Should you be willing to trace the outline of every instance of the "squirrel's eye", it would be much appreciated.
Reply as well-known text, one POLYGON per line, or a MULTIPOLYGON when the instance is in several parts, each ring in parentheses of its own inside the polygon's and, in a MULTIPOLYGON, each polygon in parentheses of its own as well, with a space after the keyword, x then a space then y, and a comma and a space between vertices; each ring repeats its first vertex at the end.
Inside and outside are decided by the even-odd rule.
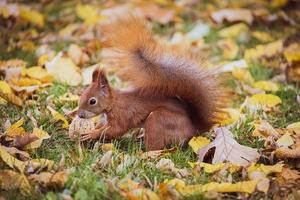
POLYGON ((91 105, 95 105, 97 102, 96 98, 92 98, 90 99, 89 100, 89 104, 91 105))

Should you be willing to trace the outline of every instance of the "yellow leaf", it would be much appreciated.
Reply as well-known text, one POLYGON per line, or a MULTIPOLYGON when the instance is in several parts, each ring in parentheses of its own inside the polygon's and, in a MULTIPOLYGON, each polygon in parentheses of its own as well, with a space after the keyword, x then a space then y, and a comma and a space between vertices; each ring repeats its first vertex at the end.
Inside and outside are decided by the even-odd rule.
POLYGON ((238 23, 240 24, 236 24, 223 29, 219 32, 219 35, 222 37, 226 37, 235 38, 239 36, 240 34, 245 33, 249 31, 249 29, 247 25, 243 23, 238 23))
POLYGON ((275 8, 279 8, 285 6, 288 2, 288 0, 271 0, 270 4, 271 6, 271 7, 275 8))
POLYGON ((197 162, 195 163, 189 162, 189 165, 193 168, 197 166, 204 168, 202 169, 207 173, 213 173, 221 170, 227 165, 229 169, 229 172, 232 173, 238 171, 241 167, 241 166, 229 163, 219 163, 213 164, 201 162, 197 162))
POLYGON ((46 139, 50 138, 49 134, 45 131, 42 131, 44 130, 38 128, 34 128, 32 134, 35 134, 33 135, 37 136, 38 140, 36 140, 27 145, 26 148, 32 149, 36 149, 36 148, 40 147, 40 144, 41 146, 43 140, 46 139))
POLYGON ((49 73, 53 75, 55 79, 59 81, 64 82, 72 86, 76 86, 80 84, 82 80, 82 77, 79 69, 73 62, 70 58, 64 58, 62 57, 62 53, 59 53, 52 61, 48 62, 46 62, 46 68, 49 73))
POLYGON ((53 76, 47 72, 48 71, 39 66, 33 66, 35 67, 27 68, 26 68, 25 72, 27 76, 31 77, 31 78, 39 80, 44 83, 48 82, 52 82, 53 80, 53 76))
POLYGON ((42 84, 39 80, 30 78, 22 78, 18 79, 13 79, 12 82, 13 84, 21 87, 26 86, 24 87, 29 86, 40 85, 42 84))
POLYGON ((104 18, 104 17, 99 14, 97 8, 95 6, 87 5, 80 5, 76 6, 76 13, 79 18, 83 19, 85 24, 89 25, 93 25, 100 21, 100 20, 104 18))
POLYGON ((281 99, 277 96, 272 94, 256 94, 246 100, 247 104, 255 106, 260 106, 275 107, 277 105, 282 103, 281 99))
POLYGON ((145 188, 139 188, 137 189, 131 190, 126 192, 126 197, 130 200, 147 200, 149 199, 154 200, 158 200, 160 199, 156 193, 149 189, 145 188))
POLYGON ((252 133, 253 136, 262 137, 266 138, 270 136, 272 136, 276 138, 278 138, 280 135, 267 121, 263 120, 258 120, 254 122, 254 125, 255 129, 252 133))
POLYGON ((41 13, 30 9, 24 6, 21 6, 19 10, 20 12, 20 17, 27 21, 29 21, 31 23, 40 27, 43 27, 44 25, 44 17, 41 13))
POLYGON ((273 56, 282 51, 283 44, 284 43, 280 40, 264 45, 258 45, 254 48, 248 49, 246 50, 244 56, 245 60, 250 61, 257 59, 264 56, 269 57, 273 56))
POLYGON ((62 127, 66 129, 69 127, 69 123, 68 122, 63 115, 53 109, 52 107, 48 106, 47 107, 50 111, 55 121, 61 121, 63 122, 63 126, 62 127))
POLYGON ((80 24, 70 24, 68 25, 64 28, 59 31, 59 35, 62 37, 70 37, 73 33, 75 30, 79 28, 80 24))
POLYGON ((223 109, 221 110, 225 112, 222 112, 217 116, 222 119, 219 123, 222 127, 223 126, 227 125, 232 124, 237 121, 240 117, 241 114, 239 110, 231 108, 225 108, 227 109, 223 109))
POLYGON ((6 131, 5 134, 6 132, 6 138, 7 140, 11 140, 17 136, 22 136, 26 134, 25 129, 22 127, 21 127, 24 123, 25 122, 24 118, 22 118, 16 122, 9 127, 6 131))
POLYGON ((279 88, 277 84, 271 81, 258 81, 254 83, 253 82, 253 87, 256 88, 266 91, 269 91, 276 92, 279 88))
POLYGON ((232 71, 232 75, 240 81, 244 83, 251 84, 254 82, 254 79, 250 73, 247 69, 241 69, 237 68, 232 71))
POLYGON ((46 54, 41 55, 38 59, 38 66, 41 66, 45 65, 46 62, 49 61, 49 56, 46 54))
POLYGON ((75 95, 71 93, 66 93, 58 98, 60 99, 58 100, 65 102, 71 102, 76 101, 76 103, 79 99, 79 96, 77 95, 75 95))
POLYGON ((54 165, 54 161, 46 159, 40 158, 38 159, 32 159, 28 161, 25 162, 26 166, 30 166, 34 171, 38 169, 43 169, 47 168, 48 171, 52 170, 54 165))
POLYGON ((285 49, 284 50, 284 55, 287 61, 291 63, 292 62, 296 62, 300 60, 300 45, 299 43, 295 43, 290 45, 285 49))
POLYGON ((270 42, 274 39, 273 38, 269 33, 260 31, 254 31, 250 34, 252 34, 252 36, 261 41, 266 42, 270 42))
POLYGON ((12 170, 4 170, 0 171, 0 188, 4 190, 11 190, 20 189, 22 194, 25 195, 25 196, 30 194, 32 189, 30 184, 25 175, 20 173, 18 173, 12 170))
POLYGON ((296 122, 294 123, 290 124, 285 128, 290 129, 300 129, 300 122, 296 122))
POLYGON ((234 59, 237 55, 239 51, 239 47, 238 46, 234 40, 230 38, 229 38, 222 40, 218 43, 220 47, 223 51, 224 60, 225 59, 234 59))
POLYGON ((250 165, 247 169, 248 173, 251 173, 255 171, 260 171, 264 173, 266 175, 270 174, 271 173, 277 173, 281 172, 284 165, 284 164, 267 165, 261 164, 254 164, 254 163, 250 165))
POLYGON ((252 193, 256 190, 257 181, 246 181, 234 183, 222 183, 212 182, 202 185, 203 184, 193 185, 187 185, 181 180, 177 179, 168 181, 165 183, 172 186, 175 186, 175 189, 183 195, 186 196, 202 193, 209 191, 214 191, 222 193, 225 192, 239 192, 252 193))
POLYGON ((0 145, 0 156, 3 161, 10 167, 13 168, 17 168, 20 172, 24 172, 25 166, 24 162, 21 161, 10 155, 2 145, 0 145))
POLYGON ((23 105, 23 101, 17 96, 13 93, 3 93, 0 89, 0 97, 6 100, 7 101, 8 101, 18 106, 22 106, 23 105))
POLYGON ((285 134, 279 138, 276 142, 276 144, 280 147, 288 147, 294 144, 294 142, 293 138, 292 138, 290 133, 287 133, 285 134))
POLYGON ((0 91, 5 94, 9 94, 12 93, 12 90, 8 83, 5 81, 0 81, 0 91))
POLYGON ((208 138, 200 136, 196 137, 194 137, 190 140, 188 144, 190 145, 188 146, 191 146, 194 152, 197 153, 199 149, 209 144, 210 142, 210 140, 208 138))

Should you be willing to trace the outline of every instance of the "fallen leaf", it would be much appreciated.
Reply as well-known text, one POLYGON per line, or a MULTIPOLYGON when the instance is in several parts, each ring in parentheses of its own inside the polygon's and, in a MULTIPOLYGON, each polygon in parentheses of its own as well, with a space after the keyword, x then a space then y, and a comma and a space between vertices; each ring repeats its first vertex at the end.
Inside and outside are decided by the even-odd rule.
POLYGON ((194 137, 190 140, 188 144, 189 144, 189 145, 193 150, 196 154, 200 148, 202 148, 210 143, 210 140, 208 138, 200 136, 196 137, 194 137))
POLYGON ((22 100, 12 92, 12 90, 8 83, 4 81, 0 81, 0 97, 7 101, 8 101, 18 106, 22 106, 23 104, 22 100))
POLYGON ((223 22, 223 21, 234 22, 239 22, 241 21, 251 24, 253 20, 253 17, 251 11, 247 9, 221 9, 219 10, 211 13, 211 15, 212 19, 219 24, 223 22))
POLYGON ((126 197, 130 200, 145 200, 149 199, 154 200, 158 200, 160 199, 157 194, 149 189, 145 188, 139 188, 137 189, 136 189, 126 192, 126 197))
POLYGON ((211 148, 215 148, 215 150, 212 161, 212 164, 221 163, 225 161, 229 161, 231 163, 243 166, 245 166, 252 162, 256 161, 260 156, 256 149, 255 149, 245 146, 238 144, 233 138, 231 133, 227 128, 223 127, 220 128, 216 128, 215 131, 217 135, 214 141, 212 142, 208 145, 200 149, 199 149, 198 153, 199 157, 199 161, 201 162, 205 159, 204 158, 207 153, 211 148))
POLYGON ((300 158, 300 146, 298 146, 298 147, 290 149, 290 148, 285 147, 281 147, 275 150, 275 154, 277 158, 281 159, 290 158, 300 158))
POLYGON ((294 43, 290 45, 286 48, 285 48, 283 53, 286 59, 289 63, 300 61, 300 55, 299 51, 300 47, 300 43, 294 43))
POLYGON ((55 79, 59 81, 64 82, 72 86, 76 86, 80 84, 82 80, 81 73, 80 75, 79 69, 72 61, 70 58, 66 58, 62 57, 62 53, 61 52, 51 61, 46 63, 45 65, 48 72, 53 75, 55 79))
POLYGON ((97 8, 97 7, 90 5, 87 4, 85 5, 80 4, 76 6, 76 14, 79 18, 83 19, 85 24, 90 25, 94 25, 98 23, 101 19, 104 19, 104 17, 99 14, 97 8))
POLYGON ((255 129, 252 133, 253 136, 261 137, 266 138, 270 136, 274 137, 275 138, 279 138, 280 136, 280 135, 267 121, 263 120, 258 120, 254 122, 254 125, 255 129))
POLYGON ((196 24, 191 31, 188 32, 185 37, 191 41, 192 42, 196 41, 200 39, 209 34, 210 30, 210 26, 207 24, 205 24, 201 22, 200 22, 196 24))
POLYGON ((48 73, 47 70, 39 66, 35 66, 33 67, 24 69, 24 73, 28 76, 34 79, 40 80, 43 83, 49 83, 53 81, 53 76, 48 73))
POLYGON ((25 166, 24 162, 21 161, 17 159, 10 155, 2 145, 0 145, 0 156, 4 163, 5 162, 9 167, 18 169, 19 171, 23 173, 25 168, 25 166))
POLYGON ((263 42, 270 42, 274 40, 273 38, 269 33, 260 31, 255 31, 251 32, 252 36, 259 40, 263 42))
POLYGON ((41 146, 43 140, 50 138, 49 134, 45 131, 41 129, 37 128, 34 128, 32 134, 33 135, 38 139, 33 142, 32 142, 26 146, 26 148, 31 149, 35 149, 41 146))
POLYGON ((68 175, 67 171, 60 171, 55 173, 47 172, 42 172, 39 174, 33 174, 28 177, 29 180, 33 182, 37 183, 47 188, 62 188, 67 180, 68 176, 68 175))
POLYGON ((230 108, 225 108, 227 109, 222 109, 222 111, 225 111, 221 113, 220 116, 218 115, 222 120, 218 122, 221 126, 229 125, 234 123, 238 121, 240 119, 241 115, 240 111, 236 109, 230 108))
POLYGON ((239 50, 239 48, 235 41, 234 40, 230 38, 227 38, 218 42, 218 46, 223 50, 223 56, 225 60, 230 59, 230 60, 235 58, 238 54, 239 50))
POLYGON ((25 162, 26 165, 28 169, 29 169, 33 172, 37 171, 37 169, 44 170, 45 170, 45 169, 50 171, 51 170, 52 170, 54 165, 54 161, 46 159, 40 158, 36 159, 32 159, 28 161, 25 162))
POLYGON ((21 150, 23 150, 25 146, 39 139, 38 138, 38 137, 32 134, 27 134, 23 136, 17 136, 15 137, 13 142, 12 145, 13 146, 21 150))
POLYGON ((276 142, 276 144, 280 147, 288 147, 294 144, 294 142, 293 138, 292 138, 290 133, 285 133, 284 135, 279 138, 276 142))
POLYGON ((245 69, 235 69, 232 71, 232 75, 236 78, 241 82, 243 83, 252 84, 254 81, 254 79, 250 73, 249 70, 245 69))
POLYGON ((59 100, 63 102, 78 102, 79 98, 79 96, 68 92, 69 93, 66 93, 63 95, 59 97, 59 100))
POLYGON ((69 123, 68 122, 63 115, 53 109, 52 107, 48 106, 47 107, 47 108, 51 113, 55 121, 61 121, 63 122, 63 126, 62 127, 67 129, 69 127, 69 123))
POLYGON ((260 171, 264 173, 266 175, 270 174, 271 173, 280 173, 282 171, 284 164, 267 165, 261 164, 256 164, 252 163, 247 169, 247 172, 250 173, 256 171, 260 171))
POLYGON ((173 20, 175 16, 175 11, 171 9, 164 8, 160 6, 150 2, 148 3, 143 4, 145 5, 139 6, 138 11, 140 11, 140 13, 146 17, 158 22, 162 24, 166 24, 173 20))
POLYGON ((32 189, 30 184, 27 179, 25 175, 23 174, 18 173, 12 170, 3 170, 1 171, 0 172, 0 188, 4 190, 11 190, 20 189, 22 194, 25 195, 25 196, 30 194, 32 189))
POLYGON ((266 91, 270 91, 275 92, 279 90, 279 88, 277 84, 271 81, 256 81, 258 82, 254 82, 252 86, 255 88, 256 88, 266 91))
POLYGON ((192 168, 196 168, 194 167, 198 166, 202 168, 203 168, 204 172, 209 173, 213 173, 221 170, 224 169, 225 166, 228 166, 230 174, 231 173, 233 173, 241 169, 241 166, 229 163, 219 163, 213 164, 201 162, 197 162, 195 163, 189 162, 189 164, 192 168))
POLYGON ((22 118, 16 122, 9 127, 5 132, 6 136, 6 140, 12 140, 17 136, 24 136, 26 134, 25 129, 21 126, 23 125, 25 121, 24 118, 22 118))
POLYGON ((264 56, 265 57, 271 57, 281 52, 283 47, 282 41, 280 40, 276 40, 278 41, 273 42, 263 45, 258 45, 254 48, 248 49, 247 48, 244 54, 244 56, 245 60, 250 61, 255 60, 264 56))
POLYGON ((248 33, 249 31, 249 29, 247 25, 243 23, 238 23, 240 24, 237 24, 224 28, 223 29, 219 31, 219 35, 224 38, 234 38, 234 39, 242 36, 243 35, 248 33))
POLYGON ((221 69, 222 69, 222 72, 231 72, 235 69, 243 69, 248 68, 248 66, 245 60, 243 59, 235 61, 234 61, 227 64, 223 65, 221 69))
POLYGON ((246 181, 234 183, 222 183, 212 182, 202 185, 201 184, 195 185, 187 185, 181 180, 177 179, 173 179, 169 181, 164 182, 170 186, 174 186, 175 188, 181 195, 186 196, 202 193, 209 191, 214 191, 222 193, 225 192, 239 192, 252 193, 256 190, 257 181, 246 181))
POLYGON ((161 158, 157 164, 156 163, 156 168, 163 172, 170 173, 170 172, 174 172, 175 170, 175 166, 173 162, 169 159, 162 158, 162 160, 161 158))
POLYGON ((247 99, 246 100, 246 104, 250 106, 254 106, 256 108, 262 108, 266 107, 271 108, 277 106, 277 105, 282 103, 281 99, 277 96, 272 94, 254 94, 254 95, 247 99))
POLYGON ((44 25, 44 17, 41 13, 24 6, 20 6, 19 8, 20 14, 19 12, 20 17, 29 22, 40 27, 43 27, 44 25))

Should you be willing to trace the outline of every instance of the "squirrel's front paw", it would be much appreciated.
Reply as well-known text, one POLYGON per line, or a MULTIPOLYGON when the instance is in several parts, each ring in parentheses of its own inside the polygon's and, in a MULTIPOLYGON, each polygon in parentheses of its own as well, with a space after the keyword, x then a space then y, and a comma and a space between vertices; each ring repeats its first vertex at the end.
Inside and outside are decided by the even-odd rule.
POLYGON ((96 129, 90 132, 84 133, 80 135, 80 139, 81 141, 94 140, 99 138, 101 134, 102 131, 98 129, 96 129))

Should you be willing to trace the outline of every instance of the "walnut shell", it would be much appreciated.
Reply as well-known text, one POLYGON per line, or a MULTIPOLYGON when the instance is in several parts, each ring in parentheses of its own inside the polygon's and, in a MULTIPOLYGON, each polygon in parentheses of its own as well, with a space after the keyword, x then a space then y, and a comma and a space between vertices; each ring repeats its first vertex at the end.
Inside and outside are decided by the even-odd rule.
POLYGON ((94 122, 90 119, 83 119, 76 116, 72 121, 69 127, 69 137, 71 138, 75 138, 77 134, 78 135, 81 135, 85 133, 89 132, 95 129, 95 127, 94 122))

